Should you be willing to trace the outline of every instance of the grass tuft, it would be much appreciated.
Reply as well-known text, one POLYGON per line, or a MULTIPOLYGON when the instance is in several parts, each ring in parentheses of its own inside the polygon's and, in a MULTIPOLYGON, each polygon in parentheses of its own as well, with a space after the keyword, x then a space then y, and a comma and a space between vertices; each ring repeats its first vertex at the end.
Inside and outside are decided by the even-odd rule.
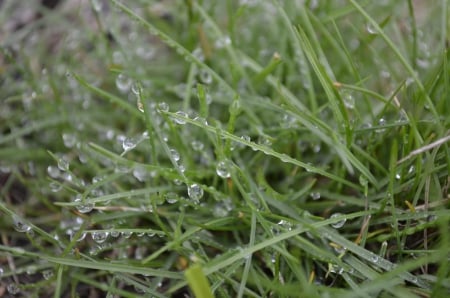
POLYGON ((448 28, 449 1, 438 1, 425 5, 419 1, 241 1, 171 1, 65 0, 54 6, 6 1, 0 11, 0 87, 2 91, 0 117, 0 288, 10 296, 43 297, 355 297, 444 297, 450 292, 449 243, 450 130, 448 28))

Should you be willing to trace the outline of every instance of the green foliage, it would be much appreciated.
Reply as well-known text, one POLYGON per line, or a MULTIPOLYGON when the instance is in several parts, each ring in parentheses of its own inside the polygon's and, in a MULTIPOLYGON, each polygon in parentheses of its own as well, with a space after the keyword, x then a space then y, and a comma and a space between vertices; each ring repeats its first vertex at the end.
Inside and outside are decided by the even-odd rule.
POLYGON ((1 36, 0 185, 1 240, 0 249, 0 283, 9 293, 31 297, 83 297, 96 294, 109 297, 300 297, 443 297, 450 292, 449 239, 450 106, 448 100, 450 78, 448 53, 449 5, 445 0, 422 6, 421 1, 230 1, 165 1, 67 1, 51 10, 35 4, 28 7, 37 17, 27 19, 21 2, 7 1, 0 11, 1 36))

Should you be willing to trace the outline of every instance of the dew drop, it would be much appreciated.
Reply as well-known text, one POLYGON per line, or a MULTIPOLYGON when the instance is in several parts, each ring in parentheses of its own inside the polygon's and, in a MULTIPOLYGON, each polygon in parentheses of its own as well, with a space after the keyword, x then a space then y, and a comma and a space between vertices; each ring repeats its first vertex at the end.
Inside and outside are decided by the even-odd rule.
MULTIPOLYGON (((178 124, 182 125, 186 124, 186 120, 185 119, 175 118, 174 116, 173 120, 178 124)), ((183 118, 188 118, 188 114, 182 111, 177 111, 175 114, 178 116, 185 117, 183 118)))
POLYGON ((214 44, 215 47, 219 49, 222 48, 227 47, 225 46, 231 45, 231 40, 229 36, 223 36, 223 37, 216 40, 214 44))
POLYGON ((182 173, 184 173, 186 170, 185 166, 183 164, 179 164, 178 166, 178 170, 182 173))
POLYGON ((132 83, 132 81, 130 78, 123 74, 119 74, 116 79, 116 86, 119 91, 123 93, 125 93, 129 91, 131 87, 132 83))
MULTIPOLYGON (((76 205, 76 209, 81 213, 88 213, 92 211, 94 207, 94 204, 92 203, 86 203, 84 204, 76 205)), ((74 202, 82 202, 82 196, 79 194, 75 197, 74 202)))
POLYGON ((216 172, 219 177, 224 178, 228 178, 231 176, 230 171, 229 162, 224 160, 219 162, 218 162, 216 166, 216 172))
POLYGON ((170 149, 170 154, 172 158, 175 162, 178 162, 180 160, 180 156, 179 152, 175 149, 170 149))
POLYGON ((13 218, 13 225, 15 230, 19 232, 27 232, 31 230, 31 228, 23 219, 16 215, 14 215, 13 218))
POLYGON ((208 123, 206 119, 202 117, 195 117, 193 120, 202 124, 205 126, 208 126, 208 123))
POLYGON ((128 137, 124 139, 122 143, 122 147, 124 151, 129 151, 133 149, 137 146, 137 141, 133 138, 128 138, 128 137))
MULTIPOLYGON (((332 224, 330 225, 334 228, 338 229, 344 226, 345 223, 347 219, 345 218, 344 218, 339 221, 332 224)), ((341 213, 335 213, 331 215, 330 218, 331 219, 338 217, 342 215, 341 213)))
POLYGON ((7 289, 8 293, 12 294, 13 295, 19 294, 20 290, 19 286, 15 283, 11 283, 7 285, 7 289))
POLYGON ((174 204, 174 203, 178 202, 178 195, 174 192, 168 192, 170 193, 166 193, 164 196, 165 201, 170 204, 174 204))
MULTIPOLYGON (((380 126, 381 127, 386 125, 386 120, 384 118, 380 118, 378 122, 378 126, 380 126)), ((386 130, 383 128, 378 128, 380 129, 376 129, 375 132, 378 133, 382 133, 386 130)))
POLYGON ((115 230, 111 230, 110 232, 110 236, 116 238, 120 236, 120 232, 115 230))
POLYGON ((211 74, 207 71, 203 69, 201 71, 200 69, 199 77, 200 81, 205 84, 211 84, 212 82, 212 78, 211 74))
POLYGON ((134 232, 128 231, 123 231, 122 233, 121 231, 121 236, 127 239, 131 237, 133 233, 134 232))
POLYGON ((48 270, 44 270, 42 273, 43 276, 45 280, 48 280, 52 278, 54 274, 53 270, 49 269, 48 270))
POLYGON ((372 262, 377 263, 379 261, 379 257, 376 255, 372 255, 370 259, 371 259, 372 262))
POLYGON ((65 133, 61 135, 63 136, 62 137, 64 145, 68 148, 71 148, 76 144, 77 140, 75 136, 76 135, 65 133))
POLYGON ((62 185, 59 183, 55 181, 52 181, 49 185, 49 187, 51 191, 57 193, 55 192, 59 192, 62 188, 62 185))
POLYGON ((293 230, 292 229, 292 224, 289 222, 285 220, 280 220, 277 224, 281 227, 289 231, 293 230))
POLYGON ((132 173, 133 175, 138 181, 143 182, 146 180, 147 176, 147 172, 145 168, 143 167, 135 167, 132 173))
POLYGON ((191 146, 194 151, 202 151, 204 148, 204 144, 202 142, 195 140, 191 142, 191 146))
POLYGON ((355 100, 352 94, 353 93, 351 93, 347 91, 343 91, 341 94, 344 104, 348 109, 354 109, 355 105, 355 100))
POLYGON ((109 233, 105 231, 96 231, 91 233, 91 237, 95 242, 99 244, 103 243, 107 240, 109 233))
POLYGON ((375 28, 373 24, 369 23, 366 26, 366 30, 369 34, 374 35, 378 34, 378 32, 376 28, 375 28))
POLYGON ((2 277, 4 273, 4 270, 1 266, 0 268, 0 279, 2 277))
POLYGON ((162 102, 158 103, 156 107, 156 111, 159 113, 164 112, 168 112, 169 110, 169 105, 165 102, 162 102))
POLYGON ((228 216, 229 212, 229 211, 226 205, 222 202, 217 202, 213 208, 213 215, 218 218, 222 218, 223 217, 228 216))
POLYGON ((193 184, 189 186, 188 187, 188 195, 194 202, 198 202, 203 196, 204 192, 202 188, 197 184, 193 184))
POLYGON ((311 191, 310 196, 313 200, 318 200, 322 197, 321 196, 320 192, 312 192, 311 191))
POLYGON ((69 161, 64 157, 62 157, 58 159, 58 164, 57 162, 58 168, 62 171, 68 171, 69 169, 69 161))

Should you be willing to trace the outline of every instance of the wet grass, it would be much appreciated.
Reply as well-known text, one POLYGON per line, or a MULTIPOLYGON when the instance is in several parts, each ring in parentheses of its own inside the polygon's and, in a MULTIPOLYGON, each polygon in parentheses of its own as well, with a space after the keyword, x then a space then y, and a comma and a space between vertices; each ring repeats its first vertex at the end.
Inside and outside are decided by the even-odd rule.
POLYGON ((19 23, 11 21, 23 7, 11 1, 3 4, 0 16, 2 35, 0 134, 1 290, 13 295, 31 297, 82 297, 96 294, 109 297, 337 297, 445 297, 449 292, 449 187, 450 155, 448 147, 450 125, 447 0, 420 7, 420 1, 383 1, 371 3, 356 1, 239 1, 138 1, 132 4, 115 0, 87 2, 70 6, 71 1, 52 10, 35 6, 41 17, 19 23))

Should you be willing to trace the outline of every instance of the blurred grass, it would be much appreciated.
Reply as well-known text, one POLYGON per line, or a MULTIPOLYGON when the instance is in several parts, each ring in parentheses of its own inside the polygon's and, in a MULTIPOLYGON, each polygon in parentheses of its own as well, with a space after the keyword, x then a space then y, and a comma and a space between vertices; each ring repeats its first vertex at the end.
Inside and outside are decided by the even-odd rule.
POLYGON ((448 2, 442 1, 423 6, 419 1, 211 1, 68 1, 52 9, 6 1, 0 11, 1 36, 0 183, 1 212, 0 287, 11 295, 34 297, 81 297, 95 294, 108 297, 176 297, 212 295, 219 297, 329 297, 444 297, 450 290, 448 258, 449 252, 449 133, 448 2), (201 282, 195 277, 200 273, 208 279, 201 282))

